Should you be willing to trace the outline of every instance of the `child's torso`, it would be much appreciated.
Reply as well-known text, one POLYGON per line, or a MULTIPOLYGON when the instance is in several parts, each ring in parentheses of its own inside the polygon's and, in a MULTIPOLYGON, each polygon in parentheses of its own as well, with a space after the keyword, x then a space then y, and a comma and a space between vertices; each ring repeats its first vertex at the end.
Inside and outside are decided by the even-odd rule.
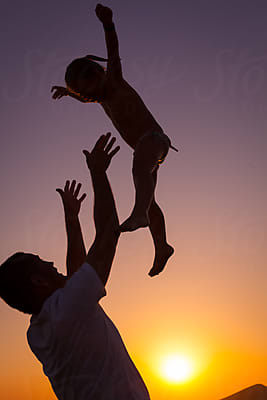
POLYGON ((156 121, 136 91, 123 79, 114 89, 108 97, 108 99, 102 105, 106 113, 127 144, 134 149, 139 139, 145 134, 151 131, 162 131, 162 129, 156 121))

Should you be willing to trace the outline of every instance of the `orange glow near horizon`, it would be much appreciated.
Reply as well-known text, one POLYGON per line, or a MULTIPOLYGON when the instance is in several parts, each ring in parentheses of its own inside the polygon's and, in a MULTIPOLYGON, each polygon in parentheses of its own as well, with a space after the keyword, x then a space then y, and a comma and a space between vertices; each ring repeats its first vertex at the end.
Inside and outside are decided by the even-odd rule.
MULTIPOLYGON (((238 348, 235 343, 230 344, 221 342, 217 338, 207 343, 202 339, 198 342, 188 336, 187 340, 177 337, 169 336, 163 339, 163 335, 151 338, 151 328, 148 323, 140 333, 126 327, 122 335, 132 358, 144 379, 149 391, 152 400, 174 400, 178 398, 184 400, 218 400, 257 383, 266 384, 266 375, 267 355, 243 348, 238 348), (191 362, 191 375, 176 382, 165 378, 162 372, 164 360, 169 356, 173 357, 179 355, 180 358, 185 358, 191 362)), ((25 400, 30 397, 42 400, 55 400, 56 398, 47 379, 43 374, 41 366, 28 349, 23 336, 23 332, 28 322, 21 317, 20 335, 16 332, 12 338, 13 343, 12 354, 16 354, 16 367, 13 371, 12 377, 16 376, 16 386, 12 383, 10 375, 6 374, 4 369, 11 363, 10 352, 7 347, 1 358, 2 362, 0 370, 2 399, 16 400, 19 394, 20 400, 25 400), (14 339, 17 335, 19 342, 14 339)), ((161 333, 169 331, 169 327, 159 328, 161 333)), ((10 327, 5 326, 5 332, 10 331, 10 327)), ((19 314, 13 316, 18 319, 19 314)), ((117 326, 121 326, 120 319, 117 326)))
POLYGON ((146 383, 152 400, 174 400, 178 398, 184 400, 217 400, 231 395, 257 383, 267 384, 266 377, 267 353, 261 354, 258 350, 240 345, 235 340, 231 343, 214 332, 213 337, 208 334, 210 327, 206 327, 207 331, 207 339, 203 338, 200 331, 195 334, 195 338, 189 334, 187 339, 179 337, 177 329, 176 334, 171 334, 167 326, 161 329, 161 333, 153 334, 153 327, 143 324, 142 335, 135 335, 132 331, 122 335, 129 347, 130 353, 146 383), (164 362, 168 356, 187 359, 191 365, 191 372, 185 377, 182 372, 179 379, 174 371, 170 372, 171 377, 166 377, 164 373, 164 362), (170 334, 164 338, 163 331, 170 334))
POLYGON ((192 376, 194 371, 193 368, 193 364, 191 360, 187 357, 182 355, 176 354, 169 354, 171 355, 164 356, 161 362, 160 371, 162 375, 166 380, 168 382, 175 384, 182 383, 188 381, 192 376))

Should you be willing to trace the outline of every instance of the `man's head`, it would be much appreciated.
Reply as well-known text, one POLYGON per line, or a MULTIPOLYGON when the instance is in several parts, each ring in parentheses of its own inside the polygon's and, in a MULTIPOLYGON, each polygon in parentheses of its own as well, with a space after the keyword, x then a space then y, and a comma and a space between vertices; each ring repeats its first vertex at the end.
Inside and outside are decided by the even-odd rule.
POLYGON ((106 76, 105 71, 101 65, 91 59, 89 55, 85 57, 79 58, 72 61, 69 65, 66 70, 65 77, 66 84, 68 89, 78 95, 86 99, 94 101, 99 101, 103 100, 104 94, 104 89, 106 80, 106 76))
POLYGON ((38 314, 40 311, 45 300, 56 290, 64 286, 66 281, 66 277, 58 273, 52 262, 47 262, 39 258, 39 256, 28 253, 18 252, 9 257, 0 267, 0 297, 8 304, 12 307, 22 312, 29 314, 38 314))

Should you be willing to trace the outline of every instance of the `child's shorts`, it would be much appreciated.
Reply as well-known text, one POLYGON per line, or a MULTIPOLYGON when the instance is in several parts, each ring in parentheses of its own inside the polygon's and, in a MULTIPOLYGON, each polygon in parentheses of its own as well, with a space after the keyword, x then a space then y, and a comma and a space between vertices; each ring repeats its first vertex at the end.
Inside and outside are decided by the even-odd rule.
POLYGON ((171 145, 171 142, 168 136, 162 132, 160 131, 152 131, 145 134, 139 139, 138 143, 141 143, 145 137, 155 137, 160 138, 165 145, 165 149, 161 158, 161 159, 158 160, 158 165, 162 164, 164 161, 168 153, 169 149, 171 145))

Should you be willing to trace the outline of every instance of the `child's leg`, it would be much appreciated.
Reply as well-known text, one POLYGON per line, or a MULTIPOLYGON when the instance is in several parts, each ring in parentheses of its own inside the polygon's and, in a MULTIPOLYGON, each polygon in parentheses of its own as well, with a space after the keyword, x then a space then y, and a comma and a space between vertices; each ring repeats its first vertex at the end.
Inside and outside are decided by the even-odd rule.
POLYGON ((152 135, 146 135, 137 145, 134 153, 133 168, 133 177, 136 191, 135 204, 130 217, 122 224, 120 228, 122 232, 127 231, 133 231, 141 227, 145 227, 149 225, 149 218, 148 211, 153 199, 156 182, 153 178, 153 173, 157 168, 159 160, 167 153, 168 149, 167 145, 159 136, 151 134, 152 135))
POLYGON ((149 273, 151 277, 160 273, 164 268, 169 258, 174 252, 173 247, 168 244, 166 238, 166 232, 164 216, 159 206, 153 198, 149 211, 149 218, 150 222, 149 227, 153 239, 155 250, 155 256, 154 260, 153 265, 149 273))
MULTIPOLYGON (((153 240, 155 249, 155 256, 154 260, 153 265, 149 273, 150 277, 159 274, 164 268, 169 258, 174 252, 173 247, 168 244, 166 238, 166 228, 164 216, 162 211, 159 206, 156 202, 154 196, 149 210, 149 217, 150 221, 149 228, 152 235, 153 240)), ((157 170, 155 170, 153 174, 153 179, 156 187, 157 177, 157 170)))

